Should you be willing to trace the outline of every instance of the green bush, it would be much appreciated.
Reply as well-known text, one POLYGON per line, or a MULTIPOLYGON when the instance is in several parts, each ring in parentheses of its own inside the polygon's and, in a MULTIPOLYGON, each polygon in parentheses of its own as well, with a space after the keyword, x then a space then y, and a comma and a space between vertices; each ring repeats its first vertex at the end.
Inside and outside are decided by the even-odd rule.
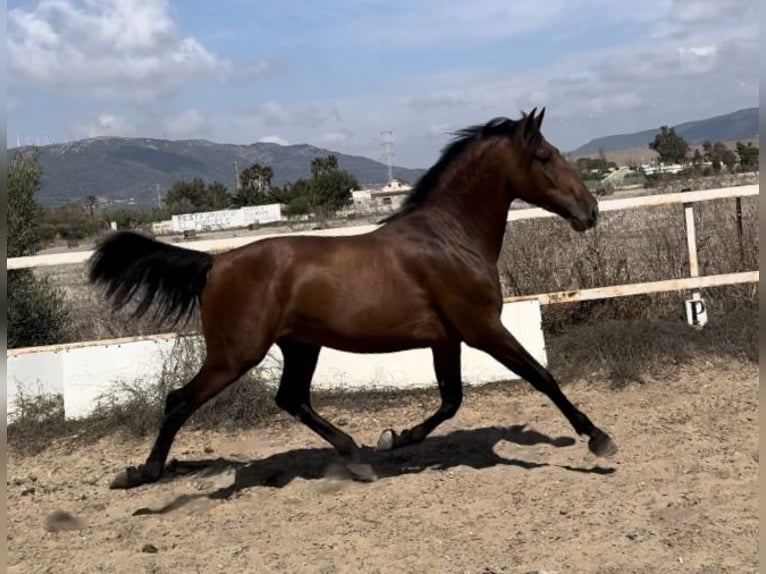
POLYGON ((8 305, 8 348, 14 348, 55 344, 64 341, 69 315, 69 308, 61 291, 46 278, 36 277, 29 269, 9 271, 7 279, 8 305))
MULTIPOLYGON (((8 348, 54 344, 64 339, 69 309, 61 291, 44 279, 37 278, 29 269, 9 271, 7 277, 8 348)), ((38 190, 42 173, 34 154, 19 154, 10 161, 7 180, 8 186, 8 257, 30 256, 37 251, 43 237, 38 227, 41 211, 34 199, 34 194, 38 190)))

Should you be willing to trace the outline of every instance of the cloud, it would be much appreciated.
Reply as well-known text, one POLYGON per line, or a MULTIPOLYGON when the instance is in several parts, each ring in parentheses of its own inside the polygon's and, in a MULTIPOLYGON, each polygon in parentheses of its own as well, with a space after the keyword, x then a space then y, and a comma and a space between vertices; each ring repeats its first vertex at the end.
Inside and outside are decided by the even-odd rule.
POLYGON ((84 138, 92 138, 106 136, 115 136, 128 137, 135 136, 137 132, 136 126, 124 117, 109 113, 101 113, 95 120, 81 124, 75 127, 74 131, 77 137, 84 138))
POLYGON ((651 37, 658 39, 671 38, 682 40, 705 34, 712 39, 718 37, 720 33, 727 34, 734 32, 747 35, 752 34, 754 22, 757 36, 758 1, 753 0, 673 0, 666 17, 657 23, 651 37))
POLYGON ((550 0, 543 2, 520 0, 509 2, 505 0, 485 0, 478 2, 453 2, 445 3, 440 0, 433 0, 424 2, 394 1, 389 12, 376 13, 376 21, 383 18, 379 25, 359 28, 357 33, 363 33, 370 43, 392 43, 413 47, 437 41, 448 41, 486 40, 491 37, 509 37, 542 29, 558 19, 563 10, 565 0, 550 0))
POLYGON ((247 81, 273 74, 285 68, 284 65, 273 60, 267 59, 254 59, 238 67, 234 73, 233 78, 240 81, 247 81))
MULTIPOLYGON (((248 26, 270 26, 281 37, 277 24, 306 32, 301 41, 321 47, 317 62, 336 49, 342 58, 358 57, 367 72, 375 57, 391 65, 373 65, 385 88, 364 92, 366 81, 348 88, 355 95, 337 96, 345 79, 330 75, 317 92, 332 95, 319 100, 295 76, 261 94, 242 83, 272 74, 291 64, 297 70, 307 63, 280 46, 273 50, 297 62, 253 58, 235 66, 201 41, 180 31, 164 1, 110 0, 77 3, 73 0, 44 0, 30 8, 11 10, 8 45, 20 50, 10 68, 13 80, 104 97, 139 100, 152 103, 197 81, 226 80, 234 90, 213 94, 210 105, 185 91, 183 107, 173 109, 170 97, 159 106, 147 105, 130 115, 123 107, 106 107, 125 114, 122 132, 135 125, 158 136, 201 137, 238 144, 259 141, 308 143, 382 160, 381 130, 394 130, 396 164, 421 168, 430 164, 456 129, 500 115, 518 117, 520 111, 547 105, 545 133, 560 149, 570 150, 597 136, 637 130, 699 118, 755 104, 758 97, 759 31, 754 0, 625 0, 556 0, 551 5, 534 1, 475 0, 471 4, 364 0, 351 4, 334 0, 319 4, 302 0, 276 5, 261 5, 246 17, 248 26), (423 49, 423 64, 398 72, 398 58, 414 58, 411 48, 423 49), (125 37, 115 33, 117 21, 127 25, 125 37), (290 89, 288 96, 280 100, 280 90, 290 89)), ((104 131, 100 121, 85 122, 89 133, 104 131)))
POLYGON ((206 117, 197 110, 191 109, 171 116, 165 119, 164 124, 164 130, 168 137, 173 138, 189 138, 193 137, 198 138, 210 132, 210 125, 206 117))
POLYGON ((397 164, 409 166, 426 166, 435 160, 438 151, 456 129, 500 115, 515 117, 535 106, 547 106, 545 133, 561 149, 570 150, 597 136, 638 130, 700 118, 756 103, 758 95, 758 38, 722 30, 713 42, 705 34, 681 41, 671 40, 587 54, 579 53, 564 57, 549 65, 518 74, 510 79, 488 79, 470 86, 444 90, 345 98, 293 106, 273 103, 261 108, 259 113, 220 122, 229 138, 238 138, 243 133, 263 133, 278 124, 282 136, 294 141, 333 146, 341 152, 361 154, 381 160, 380 131, 387 128, 395 131, 397 164), (350 134, 344 138, 327 134, 350 134))
POLYGON ((719 23, 723 20, 736 20, 753 13, 757 12, 758 1, 753 0, 673 0, 669 13, 671 18, 678 21, 691 24, 706 23, 719 23))
POLYGON ((284 146, 289 145, 289 142, 285 139, 275 135, 265 136, 261 137, 256 140, 259 143, 271 143, 280 145, 284 146))
POLYGON ((182 35, 172 18, 166 0, 104 0, 97 2, 78 3, 73 0, 42 0, 33 7, 11 9, 8 14, 8 50, 11 82, 49 87, 91 97, 140 103, 155 101, 178 90, 188 83, 205 78, 227 79, 239 73, 249 78, 269 67, 264 62, 254 62, 239 72, 230 61, 213 54, 196 38, 182 35))
POLYGON ((435 93, 431 94, 415 96, 408 99, 408 105, 415 110, 431 109, 438 108, 451 108, 463 106, 468 103, 462 96, 452 93, 435 93))
POLYGON ((329 145, 333 145, 342 144, 347 142, 351 139, 352 135, 348 132, 329 132, 321 134, 318 138, 318 141, 324 144, 329 145))
MULTIPOLYGON (((297 0, 288 4, 285 10, 291 12, 298 25, 320 27, 326 31, 321 41, 351 43, 358 45, 407 49, 442 46, 452 49, 455 42, 476 43, 534 33, 561 24, 572 27, 585 22, 593 15, 594 7, 608 9, 608 0, 550 0, 543 2, 536 0, 476 0, 469 2, 445 2, 441 0, 423 0, 416 2, 405 0, 364 0, 350 4, 344 0, 328 0, 318 9, 315 2, 297 0)), ((609 14, 627 14, 627 10, 611 10, 609 14)), ((650 5, 656 0, 646 0, 643 5, 650 5)))
POLYGON ((326 108, 313 104, 305 104, 290 106, 273 101, 269 101, 252 107, 241 120, 246 121, 252 121, 267 127, 310 126, 317 128, 329 122, 341 122, 341 115, 336 106, 326 108))

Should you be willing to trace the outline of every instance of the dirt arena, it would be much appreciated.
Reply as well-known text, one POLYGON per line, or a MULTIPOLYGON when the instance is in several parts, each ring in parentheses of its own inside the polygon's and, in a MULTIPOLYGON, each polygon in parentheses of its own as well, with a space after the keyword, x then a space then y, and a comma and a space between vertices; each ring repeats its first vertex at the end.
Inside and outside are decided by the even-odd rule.
MULTIPOLYGON (((323 441, 293 420, 235 435, 182 431, 171 455, 181 461, 163 483, 128 491, 109 491, 108 484, 122 466, 142 461, 150 442, 126 443, 110 437, 87 449, 58 444, 32 458, 11 453, 8 463, 8 527, 9 572, 16 573, 272 573, 589 573, 758 572, 758 368, 757 364, 702 364, 681 373, 614 391, 602 377, 566 386, 567 395, 612 436, 621 450, 613 459, 597 460, 544 396, 517 385, 468 392, 462 411, 422 445, 393 453, 369 453, 380 479, 371 485, 340 480, 332 472, 333 457, 323 441), (192 464, 221 459, 209 467, 192 464)), ((423 417, 437 403, 410 398, 363 414, 336 408, 322 410, 364 444, 372 446, 383 428, 408 426, 423 417)))

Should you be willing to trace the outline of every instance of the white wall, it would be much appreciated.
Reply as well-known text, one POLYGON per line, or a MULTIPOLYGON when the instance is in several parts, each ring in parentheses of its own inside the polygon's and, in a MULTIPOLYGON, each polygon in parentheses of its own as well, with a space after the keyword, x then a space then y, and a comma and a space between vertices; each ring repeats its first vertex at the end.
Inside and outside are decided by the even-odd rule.
MULTIPOLYGON (((8 381, 7 388, 9 422, 12 418, 14 399, 19 390, 26 393, 63 394, 65 411, 68 418, 84 417, 91 413, 97 397, 121 381, 132 384, 140 380, 151 382, 157 379, 174 346, 175 338, 171 336, 157 336, 138 339, 9 350, 7 354, 8 381)), ((430 349, 421 349, 389 354, 353 354, 323 348, 313 381, 313 389, 419 388, 436 386, 430 349)), ((540 304, 536 301, 524 301, 505 304, 501 320, 536 359, 545 365, 547 361, 541 324, 540 304)), ((464 383, 471 385, 517 378, 514 374, 485 354, 463 345, 462 368, 464 383)), ((277 365, 282 356, 275 345, 266 360, 267 364, 277 365)))
POLYGON ((171 219, 173 232, 215 230, 243 227, 256 223, 267 223, 281 220, 281 205, 277 203, 264 205, 248 206, 237 209, 190 213, 173 215, 171 219))
POLYGON ((162 220, 164 221, 154 222, 151 225, 152 232, 157 235, 169 234, 173 233, 173 220, 162 220))

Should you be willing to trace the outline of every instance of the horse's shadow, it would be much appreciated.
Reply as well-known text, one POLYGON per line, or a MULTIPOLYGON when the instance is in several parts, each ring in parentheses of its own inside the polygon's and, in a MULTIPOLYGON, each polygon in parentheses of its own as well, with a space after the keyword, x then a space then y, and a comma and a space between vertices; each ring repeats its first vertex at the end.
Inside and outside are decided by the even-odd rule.
MULTIPOLYGON (((559 448, 572 446, 576 440, 563 436, 552 438, 519 424, 508 427, 490 427, 455 431, 445 435, 431 436, 419 444, 387 452, 380 452, 368 447, 362 449, 362 462, 371 465, 378 479, 418 473, 428 469, 442 471, 462 465, 477 469, 483 469, 499 465, 514 466, 529 470, 552 466, 575 472, 606 475, 614 472, 615 468, 596 465, 591 467, 577 467, 534 462, 499 456, 493 448, 502 440, 525 446, 544 444, 559 448)), ((197 498, 227 499, 244 490, 254 487, 282 488, 297 478, 312 480, 326 478, 331 475, 337 478, 351 479, 350 474, 339 464, 336 450, 329 448, 296 449, 275 454, 261 460, 245 462, 223 458, 192 461, 170 460, 161 482, 173 481, 182 476, 191 475, 204 478, 235 470, 233 483, 209 493, 182 495, 166 506, 155 510, 144 508, 137 510, 133 515, 150 514, 163 514, 176 509, 197 498)))

